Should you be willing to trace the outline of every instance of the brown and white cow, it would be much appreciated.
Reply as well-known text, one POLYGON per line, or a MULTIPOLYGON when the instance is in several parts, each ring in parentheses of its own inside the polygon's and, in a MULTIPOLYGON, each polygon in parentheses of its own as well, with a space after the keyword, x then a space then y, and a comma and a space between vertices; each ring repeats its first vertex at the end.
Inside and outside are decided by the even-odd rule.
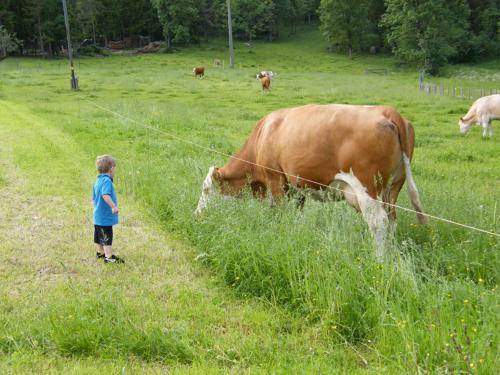
POLYGON ((194 75, 195 73, 195 77, 200 77, 200 78, 204 77, 205 68, 202 66, 198 67, 195 67, 193 70, 194 75))
POLYGON ((271 79, 269 77, 265 76, 261 78, 260 79, 260 80, 263 92, 264 91, 269 91, 270 89, 271 79))
POLYGON ((249 184, 256 197, 268 196, 275 201, 290 191, 308 192, 311 197, 322 200, 333 200, 344 199, 362 214, 373 234, 377 245, 377 257, 383 258, 390 218, 393 223, 396 217, 395 207, 386 206, 378 200, 394 204, 406 179, 410 199, 417 212, 418 221, 424 224, 427 220, 423 214, 417 188, 412 176, 410 165, 414 146, 414 131, 412 125, 393 108, 386 106, 322 105, 311 105, 279 110, 269 114, 258 122, 241 150, 221 168, 211 167, 204 181, 196 213, 201 213, 214 193, 219 192, 226 196, 236 196, 249 184))
POLYGON ((500 94, 493 95, 482 97, 475 101, 465 116, 460 118, 459 123, 460 131, 462 134, 466 134, 474 123, 482 125, 483 129, 482 135, 484 138, 488 136, 492 138, 493 130, 491 122, 496 119, 500 121, 500 94))

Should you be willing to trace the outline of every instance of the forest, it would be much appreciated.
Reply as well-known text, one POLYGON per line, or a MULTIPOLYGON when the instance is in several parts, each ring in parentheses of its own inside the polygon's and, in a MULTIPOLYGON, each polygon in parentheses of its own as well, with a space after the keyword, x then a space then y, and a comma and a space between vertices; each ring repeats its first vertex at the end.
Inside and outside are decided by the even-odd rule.
MULTIPOLYGON (((475 61, 500 55, 500 0, 359 0, 354 2, 349 0, 231 0, 233 32, 236 38, 249 42, 256 40, 275 41, 300 32, 305 24, 319 27, 331 51, 348 54, 359 53, 386 53, 394 55, 403 62, 413 63, 432 73, 445 64, 475 61)), ((227 36, 227 0, 67 0, 72 37, 77 48, 84 41, 107 47, 110 41, 122 40, 127 37, 146 37, 150 40, 164 40, 169 52, 183 45, 207 43, 211 38, 218 38, 227 36)), ((61 0, 3 0, 0 9, 0 56, 11 54, 52 56, 58 54, 65 48, 66 40, 61 0)))

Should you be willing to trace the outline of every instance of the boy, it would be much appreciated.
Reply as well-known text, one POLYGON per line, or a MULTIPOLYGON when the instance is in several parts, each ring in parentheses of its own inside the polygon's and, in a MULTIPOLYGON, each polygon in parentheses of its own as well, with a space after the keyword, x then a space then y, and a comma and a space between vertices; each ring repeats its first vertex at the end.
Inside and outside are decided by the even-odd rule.
POLYGON ((112 156, 108 155, 104 155, 96 157, 96 166, 99 173, 93 186, 93 196, 92 200, 94 209, 93 213, 94 229, 94 241, 97 247, 97 251, 96 256, 98 259, 103 258, 105 263, 124 263, 124 260, 114 255, 112 250, 113 232, 113 225, 118 224, 118 216, 119 210, 117 204, 117 198, 113 183, 116 167, 116 163, 112 156))

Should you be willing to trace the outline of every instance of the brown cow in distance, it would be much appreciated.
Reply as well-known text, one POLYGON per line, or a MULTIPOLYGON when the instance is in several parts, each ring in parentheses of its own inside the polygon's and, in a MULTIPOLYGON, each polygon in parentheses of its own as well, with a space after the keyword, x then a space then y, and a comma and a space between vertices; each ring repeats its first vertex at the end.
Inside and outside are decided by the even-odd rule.
POLYGON ((204 181, 196 213, 201 213, 214 193, 219 192, 226 196, 236 196, 249 184, 255 196, 268 197, 278 201, 285 193, 296 191, 319 200, 333 200, 344 199, 362 214, 374 236, 379 259, 383 257, 389 227, 389 220, 394 221, 396 217, 395 207, 385 206, 382 202, 394 204, 405 181, 407 182, 408 192, 420 223, 425 223, 427 218, 423 215, 418 192, 412 176, 410 165, 414 146, 414 133, 412 125, 393 108, 386 106, 322 105, 311 105, 275 111, 258 121, 248 139, 239 152, 221 168, 211 167, 204 181))
POLYGON ((200 78, 204 77, 205 68, 202 66, 198 67, 195 67, 193 70, 194 75, 195 73, 195 77, 200 77, 200 78))
POLYGON ((263 92, 264 91, 269 91, 270 89, 271 79, 269 77, 265 76, 261 78, 260 79, 260 80, 263 92))

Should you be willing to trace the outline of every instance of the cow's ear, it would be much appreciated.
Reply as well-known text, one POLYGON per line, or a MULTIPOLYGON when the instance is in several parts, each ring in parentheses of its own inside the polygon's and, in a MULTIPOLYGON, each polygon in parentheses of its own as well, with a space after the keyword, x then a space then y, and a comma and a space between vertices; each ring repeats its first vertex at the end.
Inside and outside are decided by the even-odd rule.
POLYGON ((460 120, 463 121, 463 117, 460 117, 460 120))

